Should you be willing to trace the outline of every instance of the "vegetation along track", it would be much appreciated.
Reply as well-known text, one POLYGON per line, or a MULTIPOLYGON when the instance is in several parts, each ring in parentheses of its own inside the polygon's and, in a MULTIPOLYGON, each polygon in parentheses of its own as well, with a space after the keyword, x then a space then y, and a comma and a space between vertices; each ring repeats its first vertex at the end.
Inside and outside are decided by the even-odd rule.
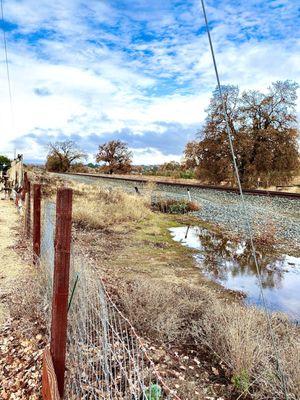
MULTIPOLYGON (((197 202, 200 207, 199 211, 194 212, 194 215, 200 219, 217 225, 229 233, 237 234, 241 237, 247 238, 247 233, 245 229, 245 220, 243 212, 241 208, 240 196, 234 191, 220 190, 213 189, 203 186, 178 184, 166 182, 156 183, 151 185, 139 178, 135 179, 130 178, 122 179, 118 179, 114 178, 110 179, 105 176, 82 174, 58 174, 62 178, 74 180, 78 182, 109 187, 120 187, 127 191, 134 192, 136 186, 142 195, 152 185, 152 195, 178 199, 187 199, 187 188, 189 188, 192 200, 197 202)), ((272 231, 276 236, 277 249, 280 250, 280 246, 288 246, 292 253, 298 256, 300 253, 300 216, 299 197, 267 196, 255 196, 246 192, 245 198, 248 215, 253 228, 258 234, 269 235, 272 231)))

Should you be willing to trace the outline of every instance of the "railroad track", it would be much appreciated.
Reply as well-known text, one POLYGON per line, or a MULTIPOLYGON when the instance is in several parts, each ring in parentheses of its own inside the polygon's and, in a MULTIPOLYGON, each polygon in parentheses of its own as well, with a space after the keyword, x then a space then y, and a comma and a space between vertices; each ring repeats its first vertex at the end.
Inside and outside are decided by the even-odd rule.
MULTIPOLYGON (((237 188, 220 186, 215 186, 199 184, 192 183, 188 182, 184 183, 180 182, 175 182, 163 180, 148 180, 147 178, 139 177, 133 177, 129 176, 127 177, 111 175, 103 174, 74 173, 64 173, 64 175, 91 177, 95 179, 106 179, 126 181, 131 182, 144 183, 153 182, 158 185, 181 186, 181 187, 206 189, 220 191, 231 192, 239 194, 239 190, 237 188)), ((270 197, 282 197, 300 200, 300 193, 293 193, 281 191, 276 191, 253 189, 243 189, 244 194, 252 195, 270 197)))

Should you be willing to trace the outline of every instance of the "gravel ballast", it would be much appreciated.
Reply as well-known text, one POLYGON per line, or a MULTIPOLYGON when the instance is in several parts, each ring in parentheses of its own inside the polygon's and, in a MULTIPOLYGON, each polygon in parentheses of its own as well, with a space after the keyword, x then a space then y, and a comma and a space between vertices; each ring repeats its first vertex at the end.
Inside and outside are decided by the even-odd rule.
MULTIPOLYGON (((292 199, 280 197, 272 197, 249 195, 245 195, 246 214, 254 231, 260 230, 267 231, 269 226, 275 226, 276 230, 277 239, 285 243, 296 253, 300 252, 300 201, 297 199, 292 199)), ((222 228, 231 232, 243 236, 247 235, 245 221, 246 216, 243 210, 240 196, 234 193, 193 187, 189 189, 192 200, 198 203, 201 209, 195 213, 201 220, 217 224, 222 228)), ((141 194, 149 190, 146 184, 133 181, 132 182, 110 179, 79 176, 70 176, 62 175, 66 179, 70 179, 87 184, 94 184, 108 187, 121 187, 126 190, 134 193, 136 186, 141 194)), ((182 198, 188 199, 188 193, 186 188, 179 185, 158 184, 153 189, 153 195, 179 199, 182 198)))

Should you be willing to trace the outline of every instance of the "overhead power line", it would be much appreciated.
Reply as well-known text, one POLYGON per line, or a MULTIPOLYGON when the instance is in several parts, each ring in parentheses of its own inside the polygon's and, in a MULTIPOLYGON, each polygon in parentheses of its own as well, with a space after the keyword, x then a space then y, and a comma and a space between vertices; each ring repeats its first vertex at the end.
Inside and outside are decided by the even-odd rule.
POLYGON ((217 86, 222 105, 222 109, 226 126, 226 130, 228 137, 230 149, 232 157, 234 170, 239 191, 247 233, 249 237, 252 255, 255 264, 261 295, 263 306, 265 310, 269 329, 273 348, 275 356, 276 356, 277 370, 282 385, 282 389, 286 400, 288 400, 287 388, 283 371, 280 362, 275 337, 272 326, 270 312, 268 308, 264 293, 260 269, 257 258, 253 237, 253 233, 248 214, 243 191, 236 159, 231 130, 229 124, 227 112, 218 70, 217 64, 208 21, 205 4, 204 0, 201 0, 202 7, 206 28, 210 49, 215 72, 217 82, 217 86))
POLYGON ((13 127, 14 125, 14 118, 13 105, 12 92, 10 75, 9 62, 7 46, 7 41, 5 27, 4 8, 3 4, 3 0, 0 0, 1 14, 2 29, 3 35, 3 40, 5 57, 6 71, 8 86, 9 98, 11 111, 12 125, 13 127))

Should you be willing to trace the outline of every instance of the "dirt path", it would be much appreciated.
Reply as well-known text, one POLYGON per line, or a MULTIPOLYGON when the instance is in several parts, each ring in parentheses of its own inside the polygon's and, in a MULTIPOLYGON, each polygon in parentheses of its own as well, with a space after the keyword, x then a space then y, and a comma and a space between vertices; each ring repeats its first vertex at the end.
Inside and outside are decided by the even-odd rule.
POLYGON ((8 200, 0 200, 0 399, 31 400, 41 400, 40 390, 41 386, 42 354, 45 346, 44 327, 36 317, 36 299, 30 304, 30 291, 34 288, 33 284, 35 277, 29 264, 26 263, 25 251, 26 247, 21 248, 18 242, 20 223, 19 216, 14 203, 8 200), (18 244, 18 253, 14 248, 18 244))
POLYGON ((13 290, 15 279, 21 274, 25 267, 24 263, 12 247, 16 243, 17 237, 17 225, 19 217, 18 213, 14 205, 14 203, 8 200, 0 200, 0 327, 9 315, 8 305, 6 299, 13 290))

